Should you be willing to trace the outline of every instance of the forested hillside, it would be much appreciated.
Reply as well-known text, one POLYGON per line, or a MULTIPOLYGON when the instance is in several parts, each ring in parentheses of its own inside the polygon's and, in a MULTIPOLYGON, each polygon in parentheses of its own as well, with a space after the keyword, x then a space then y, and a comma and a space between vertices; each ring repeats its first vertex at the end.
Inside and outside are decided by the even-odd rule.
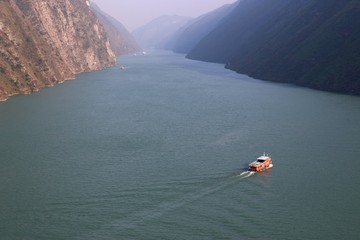
POLYGON ((261 79, 282 82, 292 83, 317 89, 360 95, 360 0, 328 0, 324 1, 312 0, 241 0, 239 4, 212 32, 202 39, 198 45, 188 54, 189 58, 226 64, 226 68, 261 79))

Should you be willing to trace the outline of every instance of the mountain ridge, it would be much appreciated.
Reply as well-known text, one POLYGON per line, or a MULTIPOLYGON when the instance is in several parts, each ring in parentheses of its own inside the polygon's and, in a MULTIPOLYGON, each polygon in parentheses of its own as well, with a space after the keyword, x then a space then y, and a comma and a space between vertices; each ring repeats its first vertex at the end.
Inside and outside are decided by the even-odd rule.
POLYGON ((329 0, 325 1, 307 0, 242 0, 236 8, 223 20, 221 24, 204 38, 200 42, 187 56, 188 58, 205 61, 224 63, 226 67, 239 73, 246 74, 255 78, 278 82, 290 83, 315 89, 349 94, 360 95, 360 30, 360 2, 353 0, 329 0))
POLYGON ((134 30, 132 33, 135 38, 141 47, 145 48, 166 49, 169 42, 178 29, 185 25, 192 18, 183 16, 173 15, 163 15, 154 19, 148 23, 134 30))
POLYGON ((180 53, 185 54, 191 51, 201 40, 203 38, 214 29, 221 20, 225 17, 234 9, 238 2, 231 4, 226 4, 208 13, 202 15, 196 18, 189 21, 186 25, 182 27, 174 34, 174 38, 170 44, 168 48, 172 50, 176 53, 180 53))

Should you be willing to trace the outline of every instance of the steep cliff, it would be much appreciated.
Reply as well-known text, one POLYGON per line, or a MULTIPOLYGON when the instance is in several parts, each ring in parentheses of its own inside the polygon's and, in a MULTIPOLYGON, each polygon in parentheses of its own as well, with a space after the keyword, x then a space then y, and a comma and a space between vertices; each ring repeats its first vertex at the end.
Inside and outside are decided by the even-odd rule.
POLYGON ((121 23, 114 18, 104 12, 95 4, 91 2, 91 7, 92 9, 98 17, 100 21, 104 27, 108 35, 110 42, 112 48, 116 56, 127 54, 142 52, 141 48, 135 39, 121 23))
POLYGON ((61 1, 53 0, 9 0, 0 2, 0 99, 5 100, 12 95, 30 93, 74 77, 76 73, 95 70, 110 66, 115 63, 115 57, 105 31, 90 8, 89 0, 65 0, 61 1))
POLYGON ((231 4, 227 4, 215 10, 200 16, 192 20, 187 24, 183 27, 178 30, 168 44, 170 45, 170 49, 177 53, 182 53, 186 54, 190 52, 201 40, 203 38, 208 34, 214 29, 216 28, 220 21, 232 11, 236 6, 238 2, 231 4))
POLYGON ((328 0, 324 1, 312 0, 242 0, 234 11, 226 17, 218 27, 208 35, 189 53, 188 57, 194 59, 224 63, 231 69, 256 78, 273 81, 291 83, 316 89, 344 93, 360 95, 360 2, 356 0, 328 0))

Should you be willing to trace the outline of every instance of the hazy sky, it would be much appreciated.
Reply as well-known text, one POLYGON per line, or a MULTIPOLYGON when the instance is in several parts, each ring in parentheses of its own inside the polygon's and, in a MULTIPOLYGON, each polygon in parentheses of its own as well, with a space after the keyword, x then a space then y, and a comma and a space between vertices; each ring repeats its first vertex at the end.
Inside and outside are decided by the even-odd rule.
POLYGON ((136 28, 145 24, 159 16, 167 14, 170 15, 175 15, 195 17, 199 16, 204 13, 208 12, 225 4, 234 2, 237 0, 90 0, 95 3, 104 11, 119 20, 129 31, 133 31, 136 28))

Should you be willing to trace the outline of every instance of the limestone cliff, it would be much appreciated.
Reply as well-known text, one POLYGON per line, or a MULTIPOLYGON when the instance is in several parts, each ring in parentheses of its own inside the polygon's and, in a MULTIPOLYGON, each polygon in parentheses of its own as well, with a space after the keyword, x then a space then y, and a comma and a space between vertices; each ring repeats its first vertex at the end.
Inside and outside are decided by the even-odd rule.
POLYGON ((53 85, 75 77, 75 73, 96 70, 115 64, 115 57, 104 29, 93 12, 91 11, 89 1, 85 0, 64 0, 60 1, 54 0, 10 0, 6 1, 0 0, 0 100, 6 100, 9 96, 17 94, 25 94, 37 91, 44 87, 53 85))
POLYGON ((112 49, 117 56, 136 53, 143 51, 134 38, 122 24, 117 20, 100 9, 95 3, 91 3, 91 7, 93 11, 97 16, 104 27, 108 35, 112 49))

